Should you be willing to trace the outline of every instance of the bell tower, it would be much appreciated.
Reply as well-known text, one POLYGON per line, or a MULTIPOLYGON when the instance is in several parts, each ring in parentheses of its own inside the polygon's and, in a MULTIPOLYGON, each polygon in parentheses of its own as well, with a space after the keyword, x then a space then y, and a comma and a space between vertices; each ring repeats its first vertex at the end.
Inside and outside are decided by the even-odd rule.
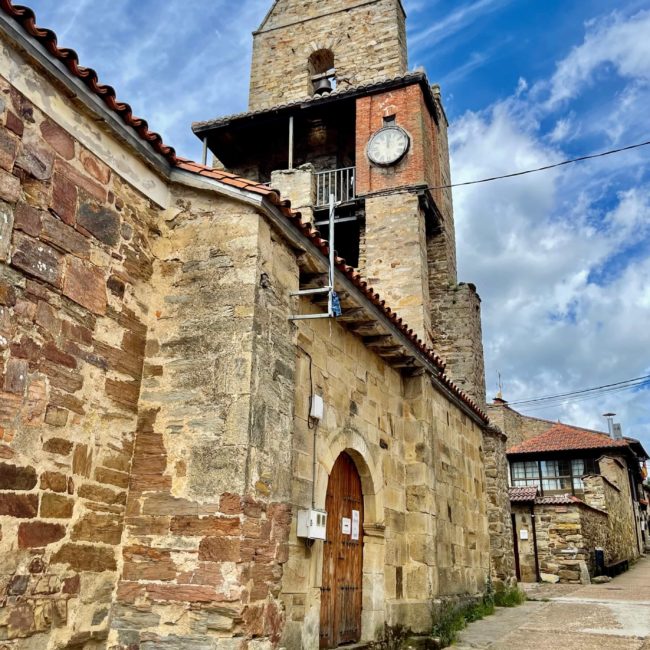
POLYGON ((334 88, 340 90, 402 75, 407 72, 406 17, 400 0, 276 0, 254 36, 249 105, 249 110, 254 111, 310 97, 316 89, 334 88))
POLYGON ((480 321, 480 301, 472 284, 458 284, 446 117, 438 86, 431 86, 424 72, 407 72, 406 16, 400 0, 276 0, 254 36, 249 113, 194 124, 194 131, 227 170, 269 184, 292 202, 292 206, 318 227, 324 239, 330 239, 328 216, 329 197, 332 193, 337 201, 335 251, 362 274, 410 328, 448 361, 448 374, 479 403, 485 403, 484 376, 480 321))

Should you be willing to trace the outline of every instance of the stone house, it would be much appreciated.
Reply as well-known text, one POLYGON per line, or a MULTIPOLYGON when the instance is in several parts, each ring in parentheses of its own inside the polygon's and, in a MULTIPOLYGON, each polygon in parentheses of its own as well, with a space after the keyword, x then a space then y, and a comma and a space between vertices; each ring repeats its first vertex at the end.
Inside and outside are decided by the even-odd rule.
POLYGON ((498 399, 490 407, 491 417, 505 426, 511 425, 508 435, 518 443, 507 446, 516 568, 517 578, 525 582, 537 581, 586 582, 604 570, 597 564, 596 549, 603 549, 605 570, 611 572, 623 569, 644 551, 641 520, 643 467, 647 454, 639 442, 630 438, 616 439, 604 433, 524 416, 511 409, 504 400, 498 399), (530 419, 530 430, 525 426, 530 419))
POLYGON ((359 641, 395 647, 408 635, 427 637, 441 605, 480 597, 489 578, 508 586, 514 579, 504 435, 489 424, 486 412, 479 298, 473 285, 457 283, 445 116, 438 90, 420 73, 407 72, 404 11, 399 0, 276 1, 255 36, 250 113, 194 125, 216 160, 213 167, 182 159, 70 50, 58 47, 54 32, 38 27, 32 10, 3 0, 0 4, 0 578, 0 639, 8 648, 218 649, 319 648, 359 641), (351 264, 329 250, 323 194, 336 195, 335 233, 351 264))

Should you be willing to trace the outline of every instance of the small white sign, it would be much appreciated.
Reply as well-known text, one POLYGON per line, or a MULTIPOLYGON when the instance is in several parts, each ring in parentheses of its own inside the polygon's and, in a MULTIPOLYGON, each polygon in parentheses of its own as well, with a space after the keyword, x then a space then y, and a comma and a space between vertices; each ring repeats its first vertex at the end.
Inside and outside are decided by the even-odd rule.
POLYGON ((346 535, 350 535, 351 531, 351 519, 349 518, 344 518, 346 517, 342 518, 342 534, 346 535))
POLYGON ((360 512, 357 510, 352 510, 352 529, 351 536, 352 540, 359 540, 360 530, 360 512))
POLYGON ((529 534, 527 529, 524 529, 520 530, 520 539, 523 540, 528 540, 529 538, 529 534))

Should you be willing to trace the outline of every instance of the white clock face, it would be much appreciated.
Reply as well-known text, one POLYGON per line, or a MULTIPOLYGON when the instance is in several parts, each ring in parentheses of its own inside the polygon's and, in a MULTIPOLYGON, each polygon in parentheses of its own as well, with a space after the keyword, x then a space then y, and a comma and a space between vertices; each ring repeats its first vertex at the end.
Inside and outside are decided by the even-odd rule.
POLYGON ((386 166, 395 164, 405 155, 408 150, 410 142, 408 134, 402 128, 395 126, 389 126, 377 131, 371 138, 367 148, 367 153, 370 160, 375 164, 386 166))

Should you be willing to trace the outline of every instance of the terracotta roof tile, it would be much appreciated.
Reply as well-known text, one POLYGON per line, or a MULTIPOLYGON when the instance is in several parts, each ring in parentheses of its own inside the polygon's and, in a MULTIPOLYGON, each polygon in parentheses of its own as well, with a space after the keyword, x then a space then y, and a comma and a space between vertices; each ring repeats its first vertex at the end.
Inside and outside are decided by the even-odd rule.
MULTIPOLYGON (((309 224, 303 222, 300 213, 292 211, 290 201, 283 199, 278 192, 266 186, 223 170, 214 169, 177 156, 173 148, 165 145, 160 135, 149 130, 147 122, 133 115, 130 105, 117 101, 115 90, 110 86, 99 83, 97 74, 93 69, 80 66, 76 52, 70 49, 58 47, 56 35, 53 31, 36 26, 34 13, 30 8, 13 4, 11 0, 0 0, 0 9, 23 27, 27 34, 43 45, 54 58, 62 62, 71 74, 83 81, 90 90, 101 98, 109 109, 120 115, 123 121, 132 128, 174 167, 206 177, 212 178, 222 183, 261 195, 278 208, 289 221, 306 235, 325 257, 329 255, 328 242, 320 237, 320 233, 309 224)), ((366 298, 383 312, 402 332, 440 371, 439 379, 444 386, 461 400, 487 424, 488 418, 478 405, 444 374, 445 362, 412 331, 383 301, 353 267, 346 264, 345 260, 339 257, 336 261, 337 268, 364 294, 366 298)), ((421 72, 411 75, 414 79, 425 78, 421 72)))
POLYGON ((566 494, 556 495, 538 497, 534 500, 536 505, 568 505, 577 504, 584 504, 584 502, 578 498, 572 495, 566 494))
POLYGON ((534 502, 537 495, 538 489, 536 486, 525 486, 523 487, 510 487, 508 493, 509 491, 509 497, 511 502, 534 502))
POLYGON ((557 423, 548 430, 509 448, 507 451, 508 455, 578 450, 591 449, 625 448, 629 446, 627 441, 621 439, 615 440, 606 434, 559 423, 557 423))

